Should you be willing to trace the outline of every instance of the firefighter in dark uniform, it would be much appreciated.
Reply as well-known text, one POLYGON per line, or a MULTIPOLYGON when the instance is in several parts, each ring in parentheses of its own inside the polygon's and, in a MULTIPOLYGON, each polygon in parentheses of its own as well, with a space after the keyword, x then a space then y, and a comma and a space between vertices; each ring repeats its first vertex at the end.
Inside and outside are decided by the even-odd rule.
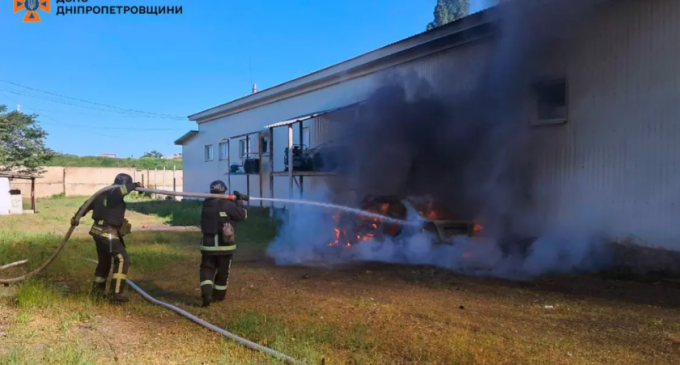
MULTIPOLYGON (((123 198, 138 187, 142 187, 141 183, 133 183, 131 175, 122 173, 115 176, 114 185, 121 185, 121 187, 106 192, 98 196, 87 209, 83 215, 87 214, 91 209, 94 222, 89 233, 94 239, 96 245, 98 260, 91 294, 95 297, 105 297, 107 280, 111 269, 111 262, 113 258, 113 276, 111 282, 110 291, 115 302, 123 303, 129 300, 124 294, 127 275, 130 264, 123 237, 131 232, 131 226, 125 218, 126 204, 123 198)), ((75 215, 71 221, 71 225, 78 225, 75 215)))
MULTIPOLYGON (((234 192, 237 201, 215 198, 204 199, 201 216, 201 230, 203 235, 200 248, 202 256, 200 268, 200 282, 203 307, 208 307, 212 301, 221 301, 225 299, 232 259, 236 248, 236 243, 233 235, 225 237, 225 224, 227 224, 226 230, 234 233, 236 229, 236 222, 242 221, 247 218, 247 211, 243 206, 243 201, 239 192, 234 192)), ((223 181, 217 180, 210 184, 210 194, 226 194, 227 188, 223 181)))

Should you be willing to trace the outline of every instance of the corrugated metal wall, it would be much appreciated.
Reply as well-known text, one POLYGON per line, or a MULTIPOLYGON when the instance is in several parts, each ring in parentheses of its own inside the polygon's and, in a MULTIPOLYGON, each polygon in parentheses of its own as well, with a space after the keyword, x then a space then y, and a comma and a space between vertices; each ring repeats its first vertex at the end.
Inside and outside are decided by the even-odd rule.
POLYGON ((536 161, 536 201, 551 219, 573 221, 585 220, 604 228, 607 233, 619 235, 635 234, 653 244, 667 245, 680 237, 680 148, 680 89, 680 0, 639 1, 621 0, 602 8, 581 38, 568 49, 567 60, 569 119, 567 124, 542 127, 535 132, 542 142, 536 161))

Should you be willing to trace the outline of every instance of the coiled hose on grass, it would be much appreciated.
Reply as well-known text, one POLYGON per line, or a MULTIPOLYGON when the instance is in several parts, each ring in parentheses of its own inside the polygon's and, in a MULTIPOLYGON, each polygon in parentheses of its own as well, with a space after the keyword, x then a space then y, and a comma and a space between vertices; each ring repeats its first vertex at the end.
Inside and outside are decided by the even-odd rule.
MULTIPOLYGON (((10 284, 25 280, 39 273, 52 263, 63 249, 71 236, 76 227, 75 225, 71 225, 69 229, 56 249, 50 257, 40 266, 34 270, 28 273, 18 277, 5 279, 0 278, 0 284, 10 284)), ((83 217, 85 210, 90 206, 97 196, 103 193, 120 187, 120 185, 111 185, 113 186, 108 186, 101 189, 91 196, 81 207, 76 214, 76 221, 83 217)))
MULTIPOLYGON (((223 335, 237 342, 246 347, 260 351, 290 363, 295 364, 303 364, 302 362, 284 354, 235 335, 201 319, 175 306, 158 300, 152 297, 130 280, 127 280, 131 287, 147 300, 153 303, 167 308, 196 323, 223 335)), ((27 279, 39 273, 52 263, 63 249, 73 233, 76 227, 72 224, 57 248, 49 258, 40 266, 34 270, 28 273, 18 277, 5 279, 0 279, 0 284, 6 285, 16 283, 27 279)), ((122 187, 119 185, 111 185, 101 189, 91 196, 81 207, 76 214, 75 220, 79 221, 97 196, 105 192, 122 187)), ((172 195, 211 197, 228 199, 227 195, 208 194, 167 192, 162 190, 148 189, 142 189, 146 192, 159 193, 175 193, 172 195)), ((27 260, 18 262, 3 266, 2 269, 26 263, 27 260)), ((98 262, 94 260, 89 260, 96 263, 98 262)))

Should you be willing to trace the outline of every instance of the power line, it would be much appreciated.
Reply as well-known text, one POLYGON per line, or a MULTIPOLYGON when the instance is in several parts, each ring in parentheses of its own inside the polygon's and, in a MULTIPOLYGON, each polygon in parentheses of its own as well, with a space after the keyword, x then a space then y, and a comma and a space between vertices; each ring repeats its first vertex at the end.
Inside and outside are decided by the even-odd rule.
MULTIPOLYGON (((185 130, 182 128, 151 128, 129 127, 115 127, 103 126, 81 125, 72 124, 63 122, 57 119, 45 114, 41 114, 44 110, 25 106, 22 108, 35 112, 40 117, 46 118, 52 120, 62 127, 67 127, 80 129, 103 130, 111 130, 154 131, 180 131, 185 130)), ((38 121, 41 123, 47 123, 44 121, 38 121)), ((12 101, 17 102, 14 98, 12 101)), ((46 124, 52 124, 51 122, 46 124)))
POLYGON ((182 131, 186 128, 151 128, 129 127, 115 127, 103 126, 81 125, 77 125, 68 123, 64 123, 48 115, 40 114, 41 110, 30 107, 23 107, 26 109, 31 110, 37 112, 39 117, 44 117, 53 120, 63 126, 71 127, 76 128, 91 129, 112 130, 134 130, 157 131, 182 131))
MULTIPOLYGON (((80 102, 107 108, 113 109, 115 110, 110 110, 88 107, 91 109, 114 112, 118 112, 142 114, 148 117, 153 117, 167 119, 186 120, 186 118, 181 116, 137 110, 138 109, 123 108, 106 104, 90 101, 83 99, 71 97, 64 95, 43 90, 31 87, 5 80, 0 80, 0 82, 45 94, 80 102)), ((68 105, 83 107, 87 107, 86 106, 69 103, 59 100, 43 98, 45 100, 62 103, 68 105)), ((5 90, 11 92, 21 94, 17 91, 5 90)), ((25 95, 28 96, 36 97, 38 96, 27 94, 25 95)))
MULTIPOLYGON (((4 89, 0 89, 0 91, 11 93, 17 95, 26 96, 42 100, 44 100, 62 104, 79 107, 96 110, 107 112, 122 114, 122 115, 135 116, 146 118, 164 119, 181 120, 177 118, 173 118, 159 117, 155 116, 134 114, 129 112, 123 112, 115 110, 110 110, 83 105, 79 105, 59 100, 57 100, 24 92, 19 92, 14 90, 4 89)), ((184 118, 180 119, 184 121, 184 118)))

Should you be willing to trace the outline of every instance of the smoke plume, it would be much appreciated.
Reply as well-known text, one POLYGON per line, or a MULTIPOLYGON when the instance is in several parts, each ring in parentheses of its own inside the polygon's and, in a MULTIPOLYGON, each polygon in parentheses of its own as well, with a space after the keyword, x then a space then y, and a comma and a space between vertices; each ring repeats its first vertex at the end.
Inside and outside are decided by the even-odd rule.
POLYGON ((306 198, 357 205, 357 201, 337 201, 343 190, 353 189, 358 200, 368 194, 410 196, 429 195, 455 213, 458 218, 482 223, 487 240, 482 241, 461 237, 446 245, 433 244, 432 237, 425 233, 416 233, 406 242, 381 242, 369 241, 341 250, 326 247, 334 231, 334 220, 312 208, 293 207, 269 253, 280 264, 301 264, 315 262, 375 261, 436 266, 470 273, 508 277, 528 277, 547 273, 597 269, 608 263, 604 237, 587 214, 587 206, 575 206, 571 218, 555 222, 546 221, 531 202, 539 183, 531 174, 531 156, 536 144, 527 125, 526 104, 527 89, 537 76, 536 70, 577 35, 597 0, 516 0, 495 10, 496 35, 489 46, 475 45, 485 56, 476 58, 470 69, 442 68, 441 74, 426 78, 407 68, 382 74, 380 81, 356 119, 339 123, 339 135, 348 136, 350 156, 342 162, 342 170, 351 176, 346 183, 306 198), (531 237, 530 248, 522 237, 531 237))

